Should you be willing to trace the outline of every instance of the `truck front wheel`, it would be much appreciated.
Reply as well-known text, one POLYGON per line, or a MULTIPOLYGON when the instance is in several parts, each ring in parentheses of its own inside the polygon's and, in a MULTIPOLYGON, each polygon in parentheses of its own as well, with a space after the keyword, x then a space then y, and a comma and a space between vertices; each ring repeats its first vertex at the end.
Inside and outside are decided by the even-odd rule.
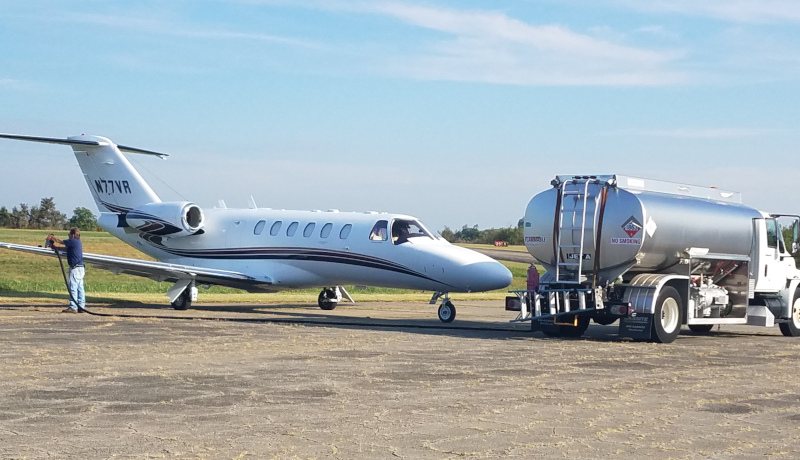
POLYGON ((651 336, 652 342, 665 343, 670 343, 674 341, 680 333, 681 325, 681 315, 682 309, 681 300, 678 291, 674 288, 670 286, 664 286, 661 291, 656 302, 653 320, 653 330, 651 336))
POLYGON ((794 297, 791 309, 789 322, 781 323, 779 325, 781 331, 784 336, 795 337, 800 336, 800 291, 796 291, 794 297))

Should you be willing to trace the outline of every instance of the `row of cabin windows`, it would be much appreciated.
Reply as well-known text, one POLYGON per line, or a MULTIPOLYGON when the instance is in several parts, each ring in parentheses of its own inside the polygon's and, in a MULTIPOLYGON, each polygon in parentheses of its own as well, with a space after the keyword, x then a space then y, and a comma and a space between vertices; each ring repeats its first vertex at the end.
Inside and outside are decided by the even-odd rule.
MULTIPOLYGON (((325 223, 320 231, 320 237, 325 239, 329 237, 333 227, 333 223, 325 223)), ((291 237, 295 235, 299 226, 299 222, 295 221, 288 225, 286 229, 286 236, 291 237)), ((317 224, 312 222, 305 225, 302 235, 307 238, 311 237, 317 224)), ((270 228, 270 236, 277 236, 280 232, 283 221, 275 221, 270 228)), ((340 239, 346 239, 349 235, 352 228, 352 224, 345 224, 339 232, 340 239)), ((266 225, 266 220, 259 220, 254 227, 254 235, 261 235, 266 225)))
MULTIPOLYGON (((386 241, 391 237, 392 243, 396 245, 405 243, 412 238, 421 238, 436 239, 433 235, 418 222, 414 220, 395 219, 390 226, 388 220, 380 220, 376 222, 369 236, 371 241, 386 241)), ((329 238, 333 228, 333 223, 327 223, 322 226, 319 234, 319 238, 329 238)), ((305 225, 302 233, 304 237, 310 238, 314 232, 316 225, 315 221, 305 225)), ((299 222, 295 221, 286 228, 286 236, 290 237, 294 236, 300 226, 299 222)), ((339 233, 340 240, 348 238, 352 228, 352 224, 344 224, 339 233)), ((276 236, 281 232, 282 221, 275 221, 270 228, 270 236, 276 236)), ((260 235, 265 230, 266 220, 260 220, 255 224, 254 235, 260 235)))

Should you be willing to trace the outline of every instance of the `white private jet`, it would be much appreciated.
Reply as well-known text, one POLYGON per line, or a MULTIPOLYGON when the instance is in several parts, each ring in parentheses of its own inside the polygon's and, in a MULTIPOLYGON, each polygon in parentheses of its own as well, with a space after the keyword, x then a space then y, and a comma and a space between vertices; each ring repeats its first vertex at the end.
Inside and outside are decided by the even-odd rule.
MULTIPOLYGON (((0 134, 0 138, 69 145, 73 150, 100 213, 98 221, 101 227, 133 247, 155 258, 158 262, 85 253, 84 260, 97 268, 175 283, 166 295, 175 309, 186 310, 197 297, 197 286, 219 285, 255 292, 273 292, 290 289, 323 287, 318 299, 319 308, 331 311, 344 297, 353 302, 343 285, 359 285, 433 291, 432 304, 443 298, 437 314, 442 322, 452 322, 457 312, 447 293, 484 291, 504 288, 512 282, 512 275, 506 267, 485 255, 453 245, 430 231, 416 218, 406 215, 369 212, 308 211, 216 208, 204 210, 194 203, 184 201, 162 202, 121 152, 152 155, 164 158, 165 154, 119 145, 104 137, 80 135, 64 139, 0 134)), ((2 248, 54 256, 50 249, 0 242, 2 248)))

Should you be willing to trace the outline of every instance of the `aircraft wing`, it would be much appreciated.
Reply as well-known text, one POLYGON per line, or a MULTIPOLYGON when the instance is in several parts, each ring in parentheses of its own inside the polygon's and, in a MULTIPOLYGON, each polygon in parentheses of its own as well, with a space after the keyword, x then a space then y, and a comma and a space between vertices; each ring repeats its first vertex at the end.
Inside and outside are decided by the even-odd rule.
MULTIPOLYGON (((237 272, 185 265, 135 259, 88 253, 84 253, 84 261, 93 267, 109 271, 118 274, 125 274, 149 278, 156 281, 177 282, 181 280, 193 280, 198 284, 216 285, 234 287, 239 289, 258 288, 258 290, 270 290, 269 286, 273 282, 269 279, 259 279, 237 272)), ((52 249, 34 246, 0 242, 0 248, 8 249, 52 257, 57 257, 52 249)), ((66 254, 62 251, 62 257, 66 258, 66 254)))

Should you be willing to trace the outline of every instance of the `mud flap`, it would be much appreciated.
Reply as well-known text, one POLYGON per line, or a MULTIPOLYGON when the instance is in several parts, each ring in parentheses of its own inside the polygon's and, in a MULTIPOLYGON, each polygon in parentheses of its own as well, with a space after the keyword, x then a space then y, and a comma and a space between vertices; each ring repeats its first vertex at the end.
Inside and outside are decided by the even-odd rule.
POLYGON ((651 314, 638 313, 636 316, 620 317, 619 332, 619 337, 625 337, 637 340, 642 340, 646 341, 651 339, 652 328, 653 324, 653 315, 651 314))

